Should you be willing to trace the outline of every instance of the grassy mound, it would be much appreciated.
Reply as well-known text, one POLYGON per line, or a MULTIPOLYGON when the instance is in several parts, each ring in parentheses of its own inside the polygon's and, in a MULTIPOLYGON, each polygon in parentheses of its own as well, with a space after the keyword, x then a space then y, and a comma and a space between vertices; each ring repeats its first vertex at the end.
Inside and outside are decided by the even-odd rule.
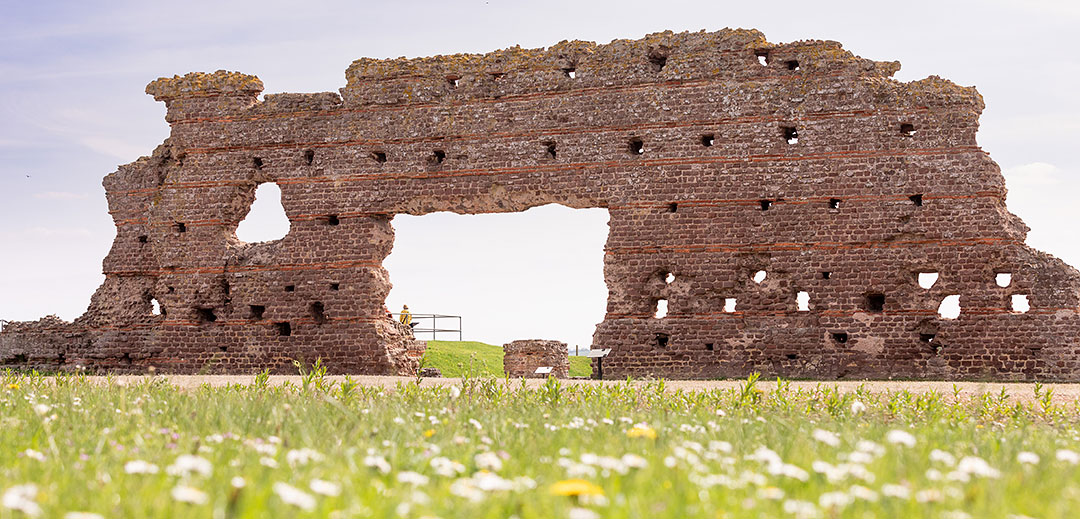
MULTIPOLYGON (((444 377, 460 377, 467 373, 475 377, 491 377, 502 378, 504 374, 502 362, 503 358, 503 347, 474 341, 428 341, 428 346, 424 358, 424 366, 438 368, 444 377)), ((589 358, 570 356, 570 376, 588 377, 591 372, 589 358)))

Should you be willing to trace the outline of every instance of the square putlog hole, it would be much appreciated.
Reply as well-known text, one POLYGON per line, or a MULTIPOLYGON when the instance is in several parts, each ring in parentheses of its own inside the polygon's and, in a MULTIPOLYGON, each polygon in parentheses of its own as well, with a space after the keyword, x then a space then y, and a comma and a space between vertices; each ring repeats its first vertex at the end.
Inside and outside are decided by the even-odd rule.
POLYGON ((292 329, 290 322, 275 322, 273 326, 279 336, 291 336, 292 329))

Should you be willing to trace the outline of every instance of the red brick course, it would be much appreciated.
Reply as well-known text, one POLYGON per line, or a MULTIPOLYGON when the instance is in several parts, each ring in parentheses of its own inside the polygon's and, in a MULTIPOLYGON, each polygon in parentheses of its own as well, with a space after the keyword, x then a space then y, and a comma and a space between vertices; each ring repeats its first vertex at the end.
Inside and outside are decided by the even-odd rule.
POLYGON ((346 71, 347 85, 338 93, 259 95, 263 84, 254 76, 225 72, 158 79, 146 91, 165 104, 172 134, 155 152, 106 176, 104 183, 118 235, 104 263, 106 278, 85 315, 70 324, 50 320, 10 325, 0 336, 0 363, 49 368, 79 364, 120 371, 140 371, 152 366, 169 372, 291 370, 291 359, 323 359, 333 372, 403 374, 415 371, 415 359, 405 353, 412 339, 385 317, 383 303, 391 285, 381 262, 392 250, 394 214, 511 212, 549 203, 609 210, 611 227, 604 261, 609 300, 592 347, 613 349, 604 362, 605 378, 653 375, 677 378, 743 376, 753 371, 796 378, 1080 379, 1080 272, 1023 244, 1028 227, 1006 209, 1003 176, 975 139, 983 101, 977 91, 934 76, 907 84, 890 79, 900 63, 862 60, 828 40, 772 45, 756 30, 725 30, 712 33, 662 33, 600 45, 575 40, 536 50, 513 48, 482 55, 355 61, 346 71), (278 183, 292 230, 280 241, 244 244, 234 234, 261 182, 278 183), (938 316, 942 298, 956 294, 964 310, 956 320, 938 316), (917 272, 938 272, 939 280, 928 290, 916 284, 917 272), (1010 311, 1011 295, 1028 295, 1030 312, 1010 311), (1007 288, 993 283, 997 272, 1013 274, 1007 288), (652 317, 661 298, 669 304, 666 318, 652 317), (798 293, 809 295, 809 309, 798 310, 798 293), (160 301, 167 315, 151 314, 152 299, 160 301), (760 285, 751 279, 756 271, 768 272, 760 285))

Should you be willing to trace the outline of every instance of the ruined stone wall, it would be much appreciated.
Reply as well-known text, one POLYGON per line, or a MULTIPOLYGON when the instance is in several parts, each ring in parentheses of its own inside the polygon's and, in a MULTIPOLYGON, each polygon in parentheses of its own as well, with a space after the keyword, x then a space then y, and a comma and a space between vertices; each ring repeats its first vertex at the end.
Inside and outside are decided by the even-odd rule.
POLYGON ((860 59, 829 40, 772 45, 756 30, 724 30, 712 33, 662 33, 601 45, 575 41, 535 50, 512 48, 485 54, 353 62, 346 72, 347 85, 338 93, 259 95, 263 84, 254 76, 223 72, 158 79, 146 91, 166 104, 172 135, 154 154, 122 167, 104 180, 118 235, 103 268, 107 278, 85 315, 72 324, 48 323, 11 328, 0 341, 0 363, 43 365, 86 363, 113 369, 175 371, 288 369, 293 358, 322 358, 334 372, 408 373, 407 337, 387 319, 382 305, 391 283, 381 264, 392 248, 394 214, 508 212, 549 203, 610 211, 610 235, 604 252, 608 307, 592 348, 612 348, 603 365, 606 378, 650 375, 683 378, 743 376, 755 370, 771 376, 1043 379, 1080 380, 1080 272, 1024 245, 1027 227, 1006 209, 1001 171, 974 140, 983 101, 976 91, 934 76, 907 84, 890 79, 900 64, 860 59), (278 183, 292 230, 282 240, 254 245, 239 242, 234 233, 261 182, 278 183), (940 302, 957 294, 963 311, 955 320, 937 315, 940 302), (1031 306, 1025 314, 1011 310, 1011 295, 1027 296, 1031 306), (916 283, 919 271, 940 276, 929 290, 916 283), (997 286, 996 273, 1011 273, 1011 285, 997 286), (667 316, 653 316, 659 299, 667 302, 667 316), (163 304, 165 316, 150 313, 154 298, 163 304), (16 348, 39 352, 17 357, 16 348))
POLYGON ((546 340, 517 340, 504 345, 503 368, 505 374, 512 378, 565 378, 569 378, 569 352, 566 344, 558 341, 546 340), (548 374, 537 374, 536 369, 542 367, 549 367, 553 370, 548 374))

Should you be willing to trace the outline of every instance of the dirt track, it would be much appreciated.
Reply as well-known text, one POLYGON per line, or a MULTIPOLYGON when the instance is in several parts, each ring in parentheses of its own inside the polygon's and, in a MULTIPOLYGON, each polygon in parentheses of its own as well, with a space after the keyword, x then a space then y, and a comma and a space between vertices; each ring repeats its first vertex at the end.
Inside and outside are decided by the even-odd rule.
MULTIPOLYGON (((915 393, 924 393, 933 391, 952 396, 954 384, 960 388, 962 397, 970 397, 983 393, 999 394, 1003 388, 1012 400, 1031 400, 1034 396, 1034 384, 1026 383, 958 382, 924 381, 791 381, 792 388, 812 388, 818 385, 835 386, 845 392, 855 391, 861 385, 872 391, 909 391, 915 393)), ((216 387, 233 384, 251 384, 254 376, 214 375, 167 375, 159 377, 182 389, 193 389, 205 384, 216 387)), ((734 388, 743 384, 744 380, 713 380, 709 381, 667 380, 664 384, 669 391, 681 390, 690 391, 734 388)), ((366 386, 379 386, 392 389, 398 384, 411 383, 416 379, 405 377, 375 376, 353 376, 354 380, 366 386)), ((1045 388, 1052 390, 1055 402, 1067 402, 1080 398, 1080 384, 1044 384, 1045 388)), ((426 378, 421 381, 422 386, 460 384, 460 378, 426 378)), ((287 381, 296 385, 301 384, 300 376, 272 376, 269 382, 275 386, 287 381)), ((562 380, 563 384, 622 384, 626 381, 574 380, 562 380)), ((137 383, 150 377, 143 376, 116 376, 114 380, 123 384, 137 383)), ((760 381, 757 386, 766 392, 775 388, 775 381, 760 381)), ((542 380, 531 379, 526 382, 530 388, 543 384, 542 380)), ((89 377, 94 381, 102 383, 107 381, 107 377, 89 377)), ((335 381, 343 381, 344 377, 326 377, 335 381)), ((644 384, 646 381, 635 381, 634 384, 644 384)), ((515 386, 520 382, 512 379, 515 386)))

